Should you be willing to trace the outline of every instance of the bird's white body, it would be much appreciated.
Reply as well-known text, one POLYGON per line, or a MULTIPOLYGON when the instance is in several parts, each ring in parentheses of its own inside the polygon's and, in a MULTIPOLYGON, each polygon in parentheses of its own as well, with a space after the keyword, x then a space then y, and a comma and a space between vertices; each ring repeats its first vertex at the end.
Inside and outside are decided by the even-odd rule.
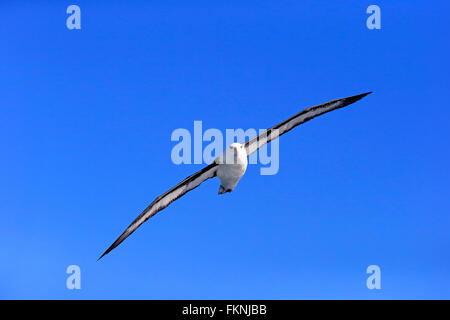
POLYGON ((219 164, 217 169, 216 174, 221 184, 219 190, 219 194, 233 191, 237 184, 244 174, 248 165, 247 154, 243 144, 238 143, 234 143, 225 149, 225 151, 214 161, 219 164))

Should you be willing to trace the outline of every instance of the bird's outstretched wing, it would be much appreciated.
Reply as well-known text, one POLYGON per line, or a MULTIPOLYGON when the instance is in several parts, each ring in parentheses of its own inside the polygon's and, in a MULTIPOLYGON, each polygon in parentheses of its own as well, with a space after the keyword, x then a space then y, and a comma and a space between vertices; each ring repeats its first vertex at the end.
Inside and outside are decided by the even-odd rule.
POLYGON ((199 186, 203 182, 208 179, 212 178, 216 176, 217 163, 214 162, 196 173, 188 177, 180 183, 165 193, 156 198, 130 225, 112 245, 100 256, 99 260, 105 255, 115 248, 139 227, 143 223, 160 211, 167 207, 171 203, 185 194, 199 186))
POLYGON ((361 99, 372 92, 365 93, 349 97, 334 100, 308 108, 262 133, 256 137, 244 143, 246 149, 247 155, 252 154, 264 145, 277 138, 295 127, 323 114, 349 105, 361 99))

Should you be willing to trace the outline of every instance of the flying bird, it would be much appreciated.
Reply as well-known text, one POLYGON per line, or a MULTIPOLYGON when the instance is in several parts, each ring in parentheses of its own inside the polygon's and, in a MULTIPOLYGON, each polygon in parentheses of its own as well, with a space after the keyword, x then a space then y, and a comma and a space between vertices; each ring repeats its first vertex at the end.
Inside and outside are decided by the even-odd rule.
POLYGON ((265 131, 256 137, 242 144, 238 143, 234 143, 227 147, 224 152, 209 165, 185 179, 181 182, 163 194, 159 196, 139 215, 110 247, 102 254, 98 260, 115 248, 137 229, 143 223, 165 208, 171 203, 188 192, 196 188, 205 181, 211 178, 217 177, 220 181, 219 194, 232 192, 244 174, 248 165, 247 157, 256 151, 264 145, 302 124, 316 117, 329 112, 349 105, 361 99, 372 92, 368 92, 358 95, 334 100, 305 109, 297 114, 269 129, 265 131))

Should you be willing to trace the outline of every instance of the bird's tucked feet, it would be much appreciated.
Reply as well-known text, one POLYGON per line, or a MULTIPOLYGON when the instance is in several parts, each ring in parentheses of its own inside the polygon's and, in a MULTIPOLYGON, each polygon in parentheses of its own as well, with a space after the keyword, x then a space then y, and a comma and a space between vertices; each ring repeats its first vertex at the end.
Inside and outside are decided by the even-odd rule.
POLYGON ((218 194, 222 194, 227 193, 233 191, 230 189, 226 189, 221 185, 220 185, 218 194))

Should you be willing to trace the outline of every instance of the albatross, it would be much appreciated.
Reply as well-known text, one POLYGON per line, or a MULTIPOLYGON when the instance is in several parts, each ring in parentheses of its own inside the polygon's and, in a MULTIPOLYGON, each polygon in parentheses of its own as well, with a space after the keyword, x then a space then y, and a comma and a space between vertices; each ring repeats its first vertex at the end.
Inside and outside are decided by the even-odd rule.
POLYGON ((248 164, 247 157, 256 151, 264 145, 286 133, 298 126, 314 118, 334 110, 342 108, 351 104, 373 92, 368 92, 358 95, 334 100, 305 109, 295 115, 263 132, 259 135, 243 143, 234 143, 227 147, 222 154, 218 157, 210 164, 187 178, 163 194, 157 197, 127 228, 107 250, 100 256, 99 260, 115 248, 136 230, 141 225, 160 211, 164 209, 176 200, 197 187, 206 180, 216 177, 220 180, 219 195, 233 191, 245 172, 248 164))

